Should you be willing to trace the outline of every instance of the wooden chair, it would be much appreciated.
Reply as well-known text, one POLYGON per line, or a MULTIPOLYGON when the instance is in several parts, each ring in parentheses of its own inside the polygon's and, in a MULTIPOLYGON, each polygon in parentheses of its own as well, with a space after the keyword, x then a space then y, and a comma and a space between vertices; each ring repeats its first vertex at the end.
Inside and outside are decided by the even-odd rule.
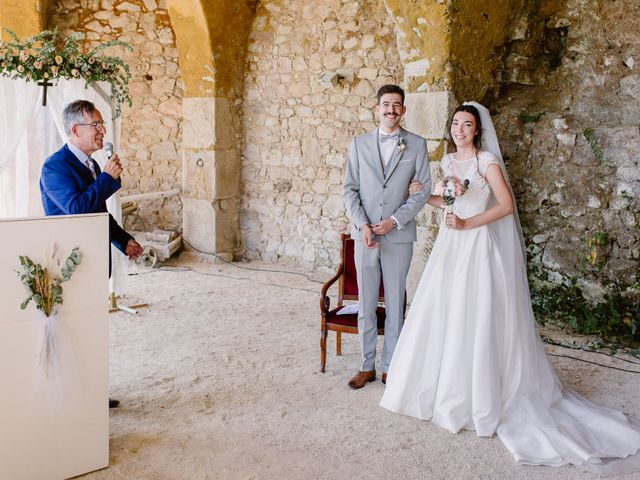
MULTIPOLYGON (((321 318, 321 336, 320 340, 321 360, 321 372, 325 373, 326 359, 326 348, 328 331, 336 331, 336 354, 341 355, 341 333, 358 334, 358 313, 344 314, 338 314, 345 306, 343 301, 358 301, 359 297, 358 292, 357 278, 354 257, 354 241, 349 234, 342 233, 341 238, 340 261, 336 274, 322 286, 320 302, 321 318), (330 299, 327 293, 329 288, 338 281, 337 304, 333 310, 330 306, 330 299)), ((379 305, 377 309, 378 335, 384 335, 384 327, 386 315, 384 306, 380 306, 384 301, 384 291, 382 280, 379 291, 379 305)), ((406 293, 405 291, 404 307, 406 311, 406 293)))

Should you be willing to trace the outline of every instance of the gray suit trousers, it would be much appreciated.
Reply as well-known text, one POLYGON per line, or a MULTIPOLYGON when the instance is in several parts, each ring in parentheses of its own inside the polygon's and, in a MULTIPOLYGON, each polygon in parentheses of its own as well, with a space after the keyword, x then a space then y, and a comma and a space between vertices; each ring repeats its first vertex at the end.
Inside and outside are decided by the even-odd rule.
POLYGON ((383 235, 374 237, 378 242, 377 248, 371 249, 366 248, 360 238, 355 238, 355 247, 354 258, 357 271, 357 279, 359 291, 359 305, 358 326, 359 338, 362 356, 360 371, 370 371, 375 369, 377 335, 377 321, 376 312, 381 274, 384 284, 386 311, 385 332, 381 363, 381 371, 387 373, 398 338, 404 322, 403 304, 406 287, 406 280, 413 252, 413 243, 392 243, 383 235))

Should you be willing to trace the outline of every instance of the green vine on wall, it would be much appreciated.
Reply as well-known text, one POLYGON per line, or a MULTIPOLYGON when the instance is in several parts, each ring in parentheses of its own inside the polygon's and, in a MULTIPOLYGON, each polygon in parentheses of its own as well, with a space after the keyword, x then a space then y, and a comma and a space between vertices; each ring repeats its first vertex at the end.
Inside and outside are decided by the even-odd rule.
POLYGON ((536 122, 543 116, 545 112, 540 112, 538 113, 529 114, 523 113, 519 113, 518 117, 523 124, 531 123, 535 123, 536 122))
POLYGON ((617 337, 624 337, 632 339, 636 342, 640 340, 640 271, 634 285, 624 290, 618 285, 611 284, 601 300, 596 302, 587 300, 575 277, 570 279, 567 284, 558 285, 541 279, 541 272, 533 270, 529 275, 529 280, 533 309, 538 322, 544 324, 549 321, 555 321, 565 324, 578 333, 588 335, 597 334, 606 338, 617 337))
POLYGON ((543 324, 550 320, 558 321, 567 325, 580 334, 598 334, 608 337, 614 335, 631 336, 638 338, 640 311, 638 291, 635 292, 634 299, 628 298, 619 291, 606 295, 601 302, 593 304, 585 299, 580 288, 573 282, 569 285, 534 284, 531 289, 534 312, 539 322, 543 324))
POLYGON ((583 131, 583 136, 587 142, 589 144, 596 159, 601 164, 603 159, 603 154, 600 146, 597 140, 595 139, 593 131, 591 128, 585 128, 583 131))
POLYGON ((584 258, 588 263, 590 265, 599 269, 603 267, 606 261, 606 258, 604 254, 604 250, 609 241, 609 233, 600 231, 595 233, 589 238, 585 242, 588 251, 585 253, 584 258))
POLYGON ((44 31, 34 36, 26 38, 20 41, 13 31, 5 29, 13 39, 8 42, 0 41, 0 74, 6 77, 23 79, 27 81, 39 82, 60 79, 84 79, 87 86, 103 80, 111 85, 111 99, 114 111, 114 118, 120 116, 123 102, 132 105, 128 84, 131 77, 128 65, 120 58, 102 54, 105 49, 116 46, 132 50, 130 45, 122 41, 114 40, 103 43, 85 53, 82 52, 79 38, 74 34, 65 41, 62 49, 58 48, 58 30, 44 31))

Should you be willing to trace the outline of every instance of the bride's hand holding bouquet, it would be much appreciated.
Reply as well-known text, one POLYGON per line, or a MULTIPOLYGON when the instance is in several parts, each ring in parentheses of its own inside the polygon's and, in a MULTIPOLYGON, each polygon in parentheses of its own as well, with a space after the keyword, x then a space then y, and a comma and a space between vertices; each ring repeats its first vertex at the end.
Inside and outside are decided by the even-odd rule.
POLYGON ((435 186, 434 195, 441 197, 446 206, 443 206, 446 213, 445 223, 448 228, 457 229, 463 229, 465 225, 465 220, 460 218, 453 213, 453 205, 456 199, 461 196, 466 192, 469 185, 469 180, 467 179, 462 180, 454 176, 447 176, 435 186))

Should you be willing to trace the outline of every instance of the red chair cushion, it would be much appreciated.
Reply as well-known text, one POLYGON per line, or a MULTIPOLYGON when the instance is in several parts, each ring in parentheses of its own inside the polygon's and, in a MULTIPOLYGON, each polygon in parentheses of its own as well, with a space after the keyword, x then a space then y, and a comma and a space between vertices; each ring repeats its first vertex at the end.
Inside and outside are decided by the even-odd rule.
POLYGON ((357 274, 355 266, 354 255, 354 240, 350 239, 346 239, 344 247, 345 248, 344 257, 344 294, 350 296, 358 296, 357 274))
MULTIPOLYGON (((358 296, 357 274, 354 257, 354 239, 346 239, 344 247, 344 295, 356 297, 358 296)), ((381 281, 379 293, 379 297, 384 298, 384 293, 383 282, 381 281)))
MULTIPOLYGON (((334 309, 328 312, 326 316, 327 324, 340 325, 340 326, 353 327, 357 328, 357 322, 358 314, 352 314, 338 315, 337 312, 341 310, 345 306, 334 309)), ((384 328, 384 326, 386 315, 384 307, 378 307, 376 311, 378 324, 378 329, 384 328)))

